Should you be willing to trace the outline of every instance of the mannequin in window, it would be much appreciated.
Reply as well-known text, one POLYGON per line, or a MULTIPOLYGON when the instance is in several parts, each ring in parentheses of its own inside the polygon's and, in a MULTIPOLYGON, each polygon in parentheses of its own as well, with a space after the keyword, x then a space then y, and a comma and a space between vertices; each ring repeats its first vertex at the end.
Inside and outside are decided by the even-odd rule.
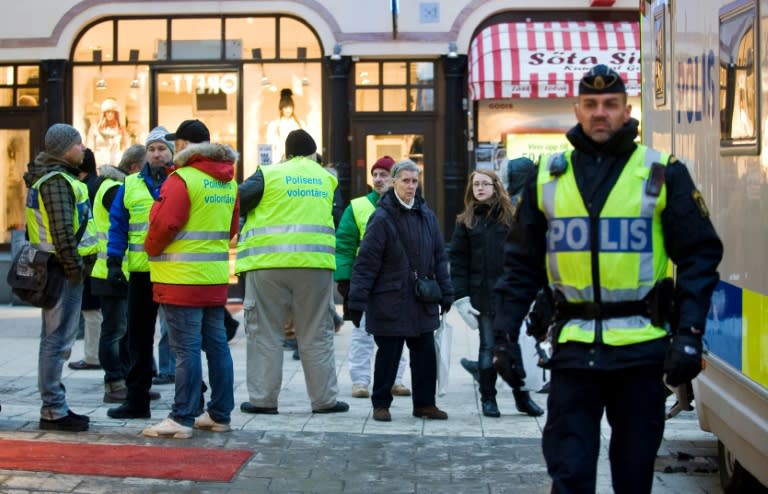
POLYGON ((278 119, 272 121, 268 124, 267 131, 267 142, 272 145, 273 153, 272 159, 273 163, 284 160, 285 144, 285 139, 290 132, 305 127, 304 123, 296 117, 294 111, 295 107, 294 103, 292 90, 288 88, 283 88, 280 93, 280 98, 278 107, 280 115, 278 119))
POLYGON ((127 146, 127 131, 121 120, 118 102, 112 98, 106 98, 101 105, 101 115, 98 122, 90 126, 87 138, 88 147, 93 150, 96 160, 98 166, 108 164, 116 166, 122 155, 123 148, 127 146))

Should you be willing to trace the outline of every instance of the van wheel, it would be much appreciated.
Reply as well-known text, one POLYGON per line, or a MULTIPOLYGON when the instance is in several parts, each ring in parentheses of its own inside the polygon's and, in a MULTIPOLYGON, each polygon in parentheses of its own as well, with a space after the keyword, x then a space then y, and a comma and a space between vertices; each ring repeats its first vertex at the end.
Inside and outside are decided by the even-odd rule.
POLYGON ((718 439, 718 454, 720 478, 721 485, 725 494, 747 494, 768 493, 768 490, 745 469, 740 464, 733 453, 718 439))

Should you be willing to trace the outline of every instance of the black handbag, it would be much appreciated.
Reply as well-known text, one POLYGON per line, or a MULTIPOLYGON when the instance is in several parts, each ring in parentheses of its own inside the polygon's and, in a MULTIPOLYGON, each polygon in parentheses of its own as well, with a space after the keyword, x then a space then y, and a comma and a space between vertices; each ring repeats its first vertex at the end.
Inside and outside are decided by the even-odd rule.
POLYGON ((16 255, 13 260, 7 276, 7 282, 16 296, 23 301, 40 308, 49 309, 55 306, 59 299, 66 280, 66 276, 62 267, 53 253, 39 250, 29 244, 25 244, 16 255))
POLYGON ((408 260, 411 271, 414 277, 414 293, 416 300, 426 303, 439 303, 442 299, 442 291, 436 279, 432 276, 421 276, 415 268, 412 263, 403 239, 405 238, 399 224, 393 217, 392 220, 398 233, 397 238, 404 250, 404 254, 408 260))

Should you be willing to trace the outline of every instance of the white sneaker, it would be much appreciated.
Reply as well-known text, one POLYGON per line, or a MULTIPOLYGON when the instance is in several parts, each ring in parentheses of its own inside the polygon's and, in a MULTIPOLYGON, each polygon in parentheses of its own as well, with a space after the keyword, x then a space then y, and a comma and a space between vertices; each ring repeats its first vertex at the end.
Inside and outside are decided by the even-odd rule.
POLYGON ((208 413, 209 412, 205 412, 195 419, 194 428, 214 432, 228 432, 232 430, 229 424, 219 423, 213 420, 208 413))
POLYGON ((168 437, 176 439, 184 439, 191 438, 193 433, 192 427, 182 425, 170 418, 167 418, 157 424, 146 428, 142 431, 143 435, 149 437, 168 437))
POLYGON ((352 384, 352 397, 359 398, 365 398, 369 397, 369 392, 367 386, 359 384, 352 384))

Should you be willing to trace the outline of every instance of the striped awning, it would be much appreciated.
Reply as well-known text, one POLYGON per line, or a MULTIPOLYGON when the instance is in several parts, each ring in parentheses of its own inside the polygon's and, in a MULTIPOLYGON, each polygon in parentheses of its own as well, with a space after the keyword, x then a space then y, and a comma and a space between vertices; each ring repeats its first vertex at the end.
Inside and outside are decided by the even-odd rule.
POLYGON ((628 95, 634 96, 640 94, 640 43, 639 22, 605 22, 573 21, 569 22, 536 22, 502 23, 489 26, 480 31, 472 41, 468 55, 469 71, 469 91, 473 100, 512 98, 555 98, 576 96, 582 74, 598 63, 606 64, 621 74, 626 83, 628 95))

